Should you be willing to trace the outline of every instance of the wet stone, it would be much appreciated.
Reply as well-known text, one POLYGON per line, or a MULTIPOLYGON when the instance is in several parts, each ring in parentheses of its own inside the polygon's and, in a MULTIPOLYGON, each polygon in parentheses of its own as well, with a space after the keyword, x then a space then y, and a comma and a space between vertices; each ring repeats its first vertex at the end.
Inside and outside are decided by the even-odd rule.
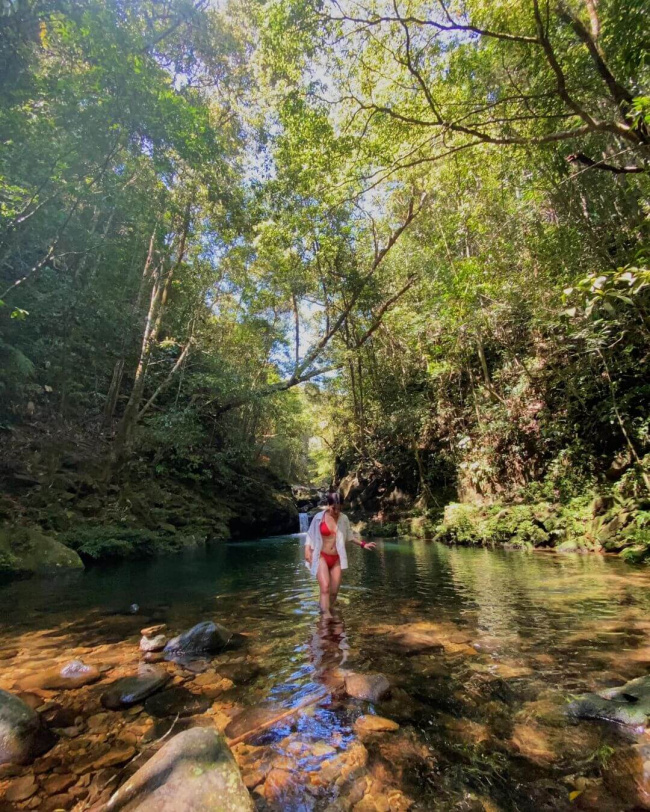
POLYGON ((53 668, 30 676, 21 680, 20 685, 21 690, 27 691, 31 689, 50 690, 72 690, 97 681, 102 677, 99 669, 91 665, 87 665, 81 660, 74 660, 59 668, 53 668))
POLYGON ((31 762, 36 757, 48 751, 56 741, 56 737, 43 726, 40 718, 36 712, 16 696, 0 689, 0 764, 14 762, 22 764, 31 762))
POLYGON ((230 680, 237 685, 244 685, 250 683, 262 672, 258 665, 251 663, 226 663, 218 666, 217 670, 219 675, 230 680))
POLYGON ((44 783, 44 790, 49 795, 54 795, 65 792, 67 790, 77 782, 77 776, 73 775, 64 775, 51 775, 44 783))
POLYGON ((195 694, 181 686, 175 686, 151 697, 145 703, 145 712, 157 718, 164 718, 178 715, 182 717, 195 715, 204 713, 210 706, 210 700, 206 697, 195 694))
POLYGON ((399 724, 391 720, 379 716, 369 715, 365 715, 358 718, 354 725, 354 729, 359 735, 386 732, 391 732, 399 729, 399 724))
POLYGON ((603 771, 603 776, 606 787, 617 797, 623 799, 626 803, 650 811, 650 744, 643 744, 620 749, 608 760, 603 771))
POLYGON ((387 678, 382 674, 350 674, 345 679, 345 689, 348 695, 355 698, 369 701, 374 703, 379 701, 390 693, 390 684, 387 678))
POLYGON ((169 641, 164 648, 165 654, 170 658, 180 658, 218 652, 222 650, 229 644, 233 637, 233 633, 224 627, 211 621, 206 621, 196 625, 187 631, 169 641))
POLYGON ((18 778, 11 782, 5 793, 5 800, 11 802, 19 802, 24 801, 31 797, 37 791, 38 786, 33 775, 28 775, 18 778))
POLYGON ((235 717, 228 725, 225 730, 226 736, 230 739, 236 739, 263 728, 274 721, 285 709, 279 706, 260 706, 246 709, 235 717))
POLYGON ((117 710, 135 705, 141 702, 163 687, 170 679, 167 673, 150 665, 144 665, 140 667, 138 675, 119 679, 110 685, 107 690, 101 697, 101 702, 104 707, 110 710, 117 710))
POLYGON ((135 747, 129 745, 120 743, 94 760, 92 765, 93 769, 98 770, 112 767, 126 763, 134 757, 136 753, 135 747))

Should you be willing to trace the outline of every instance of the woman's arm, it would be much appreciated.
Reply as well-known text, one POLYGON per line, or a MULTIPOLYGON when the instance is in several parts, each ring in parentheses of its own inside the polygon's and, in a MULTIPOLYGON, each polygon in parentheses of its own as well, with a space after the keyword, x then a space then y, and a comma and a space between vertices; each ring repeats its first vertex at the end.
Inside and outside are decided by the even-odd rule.
POLYGON ((377 545, 373 542, 368 542, 361 539, 357 534, 353 532, 348 518, 346 515, 347 535, 347 540, 350 541, 360 547, 366 549, 375 549, 377 545))
POLYGON ((305 545, 305 560, 310 567, 311 567, 313 556, 313 551, 315 548, 315 534, 317 522, 316 520, 316 516, 314 516, 306 534, 305 545))

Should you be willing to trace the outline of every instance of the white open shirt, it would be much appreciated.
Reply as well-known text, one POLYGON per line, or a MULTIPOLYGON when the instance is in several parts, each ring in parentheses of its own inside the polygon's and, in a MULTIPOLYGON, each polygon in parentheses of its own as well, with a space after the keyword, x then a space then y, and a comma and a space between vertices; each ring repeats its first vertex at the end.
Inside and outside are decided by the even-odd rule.
MULTIPOLYGON (((307 561, 304 562, 312 576, 316 577, 321 552, 323 544, 322 536, 320 530, 320 525, 326 512, 327 511, 323 510, 315 515, 309 527, 306 537, 305 544, 310 546, 313 551, 311 568, 307 561)), ((351 529, 350 522, 345 514, 340 514, 338 521, 336 537, 336 550, 339 556, 341 569, 348 569, 348 563, 346 549, 346 542, 353 539, 354 535, 351 529)))

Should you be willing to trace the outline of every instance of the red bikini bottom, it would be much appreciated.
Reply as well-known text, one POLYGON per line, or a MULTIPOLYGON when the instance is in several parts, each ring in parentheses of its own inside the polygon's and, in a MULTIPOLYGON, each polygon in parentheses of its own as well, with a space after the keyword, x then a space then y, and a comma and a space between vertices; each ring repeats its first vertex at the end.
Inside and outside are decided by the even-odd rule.
POLYGON ((339 563, 340 559, 338 553, 334 554, 329 554, 321 551, 320 557, 324 559, 327 565, 330 570, 337 564, 339 563))

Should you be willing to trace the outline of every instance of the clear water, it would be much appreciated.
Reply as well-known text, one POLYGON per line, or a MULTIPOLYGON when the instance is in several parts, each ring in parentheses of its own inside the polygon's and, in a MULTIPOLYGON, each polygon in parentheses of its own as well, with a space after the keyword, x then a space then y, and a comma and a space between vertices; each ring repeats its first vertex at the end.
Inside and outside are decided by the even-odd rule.
MULTIPOLYGON (((536 554, 456 548, 414 540, 381 540, 374 552, 351 548, 336 615, 330 623, 319 619, 316 587, 302 561, 301 536, 225 544, 183 556, 91 570, 66 580, 16 582, 0 588, 0 649, 18 648, 19 655, 3 663, 0 687, 11 688, 20 677, 49 660, 64 662, 80 654, 88 661, 99 646, 105 659, 113 646, 123 668, 137 667, 139 628, 151 622, 164 621, 173 633, 210 618, 249 637, 244 656, 262 670, 252 683, 231 692, 229 699, 240 707, 274 704, 290 707, 319 690, 336 685, 347 671, 384 673, 393 685, 393 697, 373 707, 338 693, 260 734, 250 742, 281 762, 292 781, 274 797, 253 793, 260 809, 302 809, 351 808, 355 792, 397 794, 393 807, 435 810, 531 810, 573 808, 568 796, 586 783, 599 785, 601 757, 631 734, 594 723, 567 724, 555 710, 576 693, 618 684, 647 672, 650 659, 650 572, 597 556, 536 554), (299 758, 297 742, 326 742, 343 755, 358 742, 353 723, 363 713, 376 713, 399 722, 399 731, 364 739, 368 761, 346 780, 313 784, 311 775, 322 763, 299 758), (399 636, 404 629, 440 635, 445 646, 417 652, 399 636), (138 614, 128 614, 132 604, 139 605, 138 614)), ((247 755, 236 753, 244 772, 247 755)))

